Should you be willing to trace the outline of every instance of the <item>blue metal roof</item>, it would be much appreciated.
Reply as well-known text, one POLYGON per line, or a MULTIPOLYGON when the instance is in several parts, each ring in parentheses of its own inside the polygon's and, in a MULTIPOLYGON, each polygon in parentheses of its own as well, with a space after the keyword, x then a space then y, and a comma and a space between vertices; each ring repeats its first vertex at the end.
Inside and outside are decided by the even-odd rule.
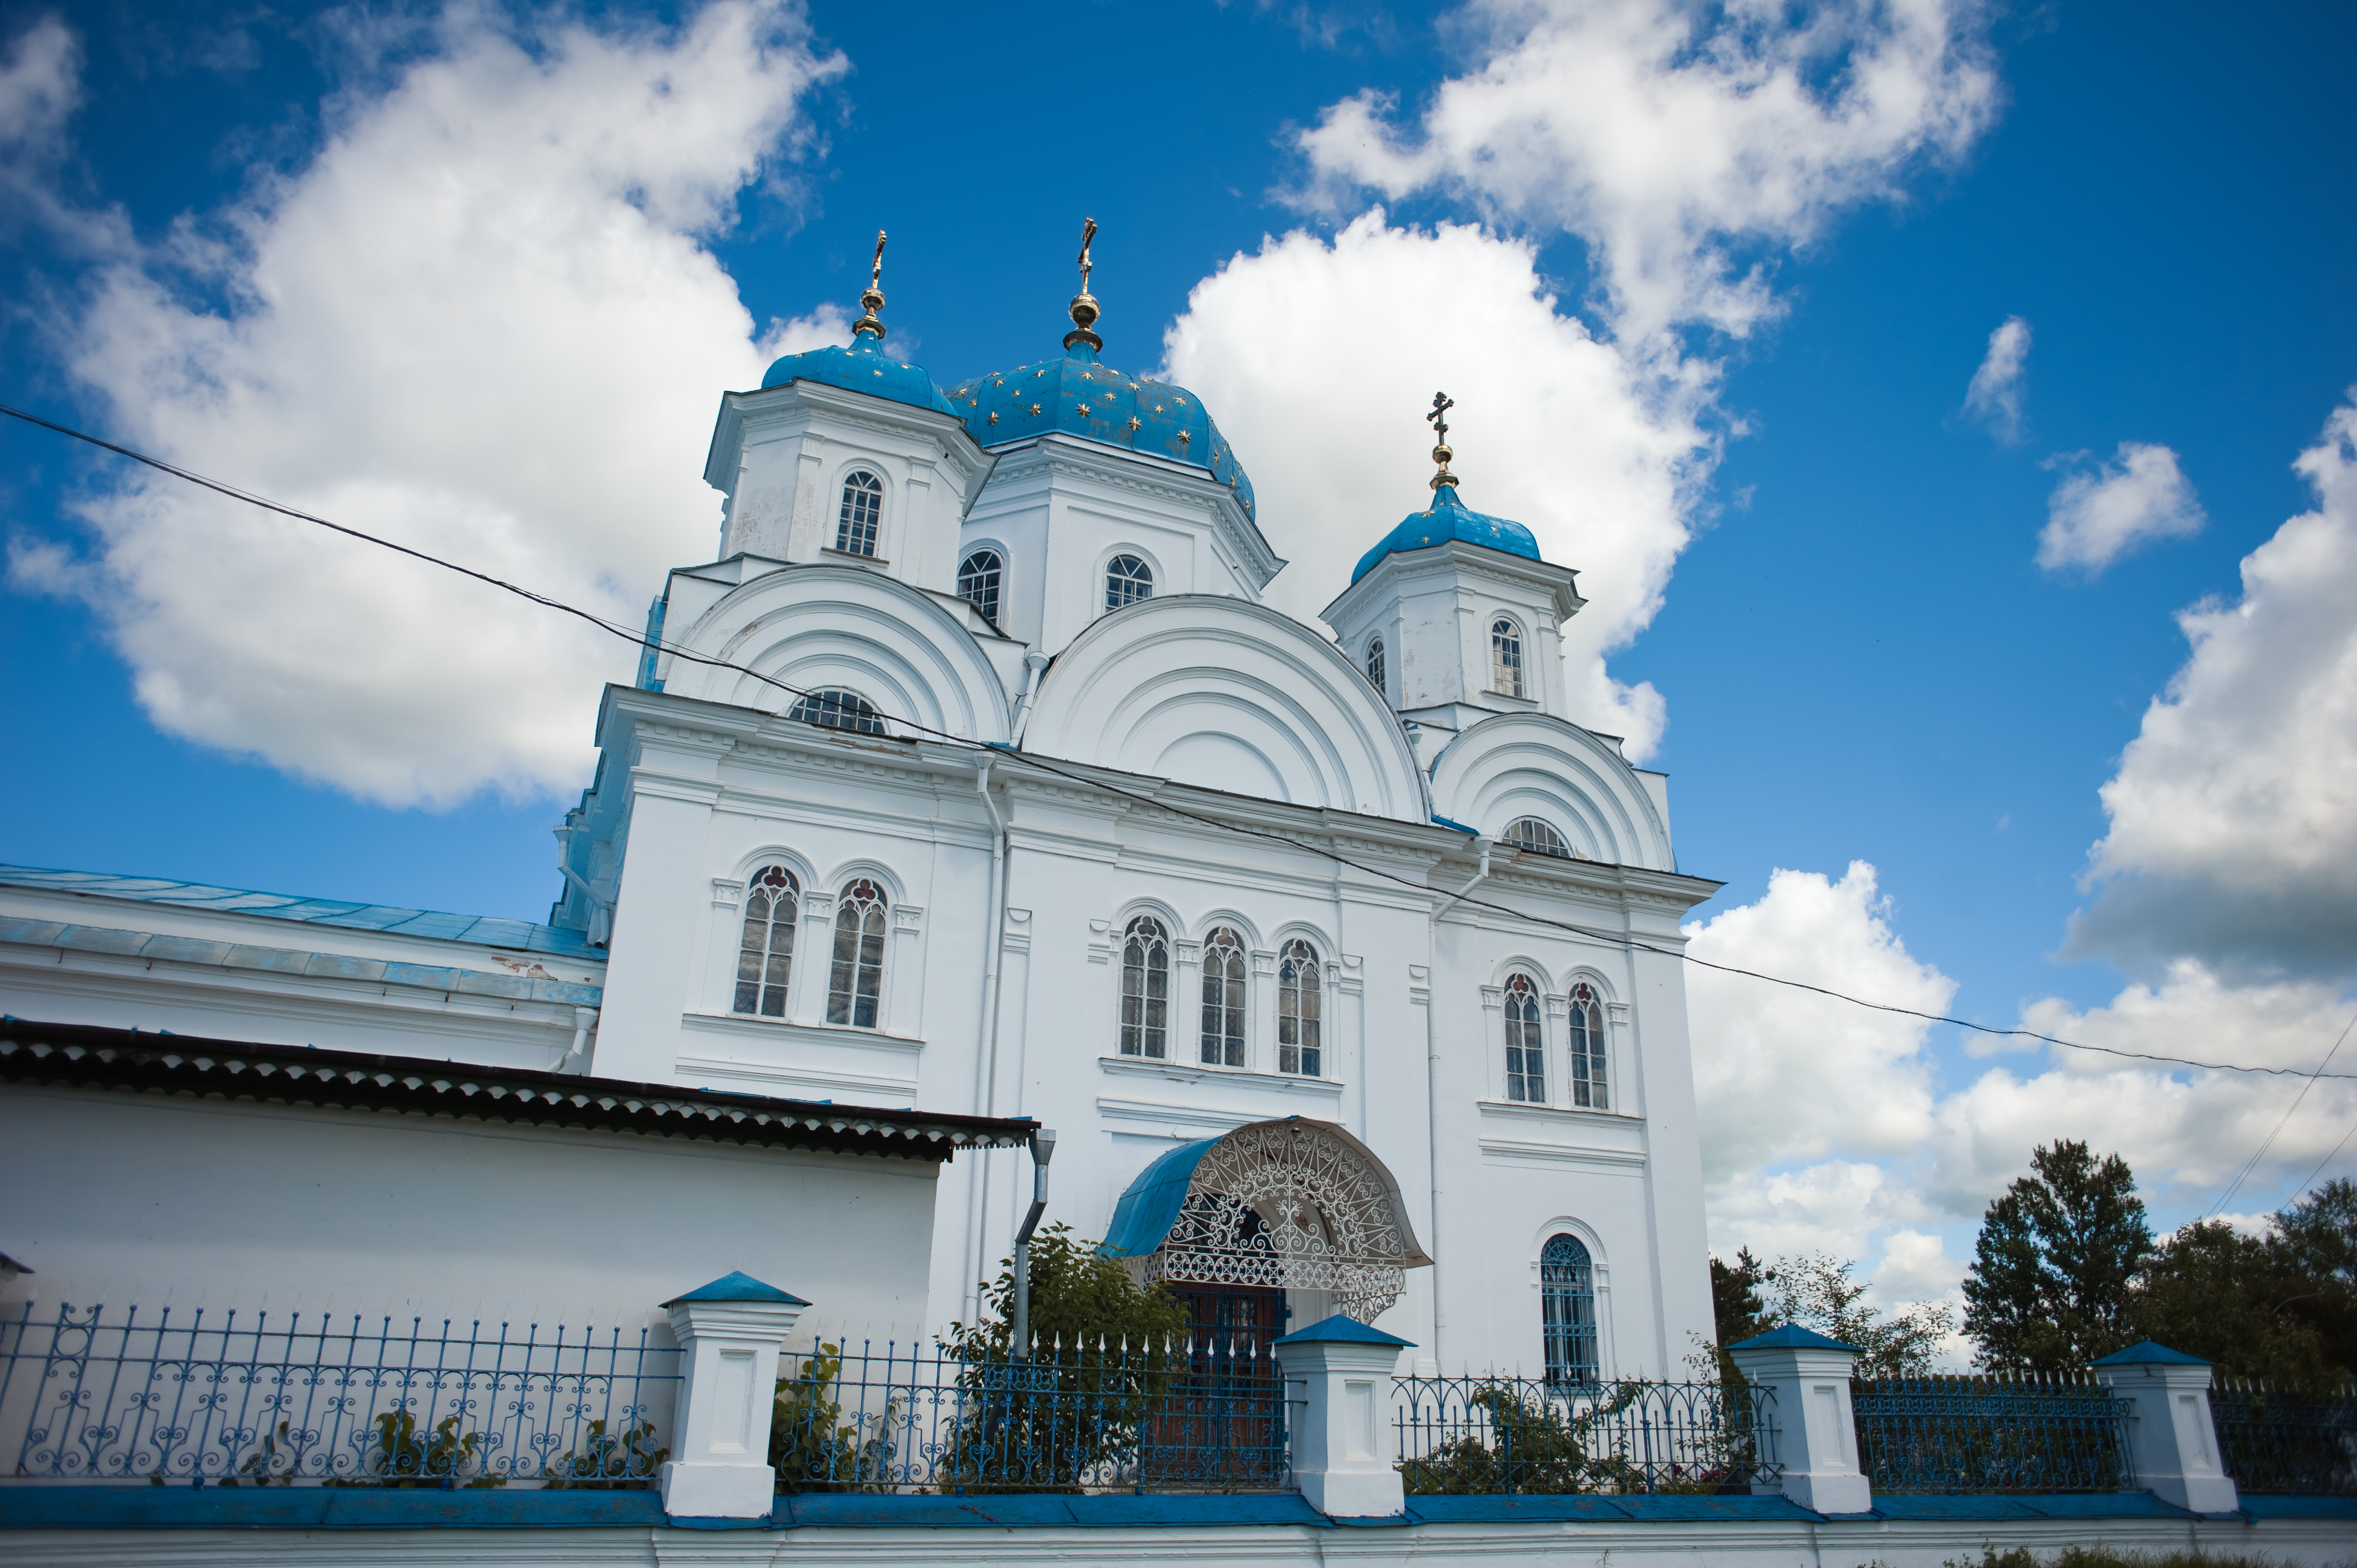
POLYGON ((780 358, 769 368, 761 383, 764 390, 801 380, 838 387, 946 413, 955 412, 921 367, 893 360, 882 352, 877 338, 859 332, 850 347, 831 346, 780 358))
POLYGON ((662 1304, 666 1306, 684 1301, 741 1302, 769 1302, 807 1306, 809 1302, 738 1271, 734 1272, 662 1304))
POLYGON ((1220 1139, 1216 1137, 1176 1145, 1150 1164, 1123 1192, 1099 1253, 1110 1257, 1146 1256, 1157 1249, 1179 1215, 1196 1167, 1220 1139))
POLYGON ((1440 486, 1430 509, 1408 515, 1390 534, 1360 559, 1351 579, 1355 584, 1389 553, 1431 547, 1453 540, 1486 547, 1534 561, 1542 559, 1534 533, 1521 523, 1469 510, 1461 502, 1453 485, 1440 486))
POLYGON ((1184 388, 1122 372, 1102 364, 1085 342, 1068 348, 1064 356, 974 379, 949 391, 948 398, 978 442, 989 449, 1056 431, 1200 467, 1233 490, 1248 516, 1255 514, 1252 483, 1199 398, 1184 388))
POLYGON ((1730 1350, 1744 1348, 1803 1348, 1858 1351, 1859 1348, 1840 1342, 1795 1324, 1788 1324, 1726 1348, 1730 1350))
POLYGON ((1340 1314, 1337 1314, 1278 1338, 1275 1343, 1278 1345, 1330 1342, 1363 1343, 1412 1348, 1414 1343, 1340 1314))
POLYGON ((2093 1366, 2107 1366, 2148 1364, 2208 1366, 2212 1364, 2202 1359, 2162 1346, 2147 1339, 2091 1362, 2093 1366))
POLYGON ((256 916, 306 923, 382 931, 603 961, 606 952, 589 945, 583 931, 501 918, 474 916, 266 893, 155 878, 0 865, 0 884, 256 916))

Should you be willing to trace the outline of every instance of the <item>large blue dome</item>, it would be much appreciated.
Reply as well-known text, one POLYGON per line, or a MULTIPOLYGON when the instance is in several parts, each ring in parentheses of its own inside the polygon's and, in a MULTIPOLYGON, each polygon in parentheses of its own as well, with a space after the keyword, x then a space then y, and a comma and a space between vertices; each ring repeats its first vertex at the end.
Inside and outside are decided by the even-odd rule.
POLYGON ((849 348, 831 346, 779 359, 767 370, 760 385, 766 389, 802 380, 858 392, 946 413, 956 413, 921 367, 892 360, 882 353, 877 338, 859 332, 849 348))
POLYGON ((1451 540, 1478 545, 1535 561, 1543 559, 1533 533, 1522 523, 1469 510, 1462 505, 1452 483, 1438 487, 1430 509, 1408 516, 1386 537, 1360 559, 1351 579, 1354 585, 1389 553, 1434 546, 1451 540))
POLYGON ((1100 362, 1087 344, 1075 344, 1061 357, 978 378, 949 390, 952 411, 963 417, 977 441, 987 449, 1057 431, 1200 467, 1234 491, 1249 518, 1255 511, 1251 482, 1199 398, 1187 389, 1118 371, 1100 362))

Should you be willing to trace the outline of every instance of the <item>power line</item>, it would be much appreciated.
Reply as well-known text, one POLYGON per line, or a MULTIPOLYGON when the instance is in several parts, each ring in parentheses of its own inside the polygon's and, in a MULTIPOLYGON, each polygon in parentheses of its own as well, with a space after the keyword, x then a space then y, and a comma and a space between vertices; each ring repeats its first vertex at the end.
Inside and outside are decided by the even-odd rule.
MULTIPOLYGON (((798 698, 810 692, 734 661, 708 657, 619 624, 558 599, 443 558, 291 507, 13 406, 0 404, 1 413, 72 438, 242 502, 409 556, 588 622, 622 640, 702 665, 745 674, 798 698)), ((1488 900, 1459 895, 1458 904, 1634 951, 1650 952, 1710 970, 1818 994, 1863 1008, 1945 1025, 1996 1037, 2017 1037, 2116 1058, 2204 1070, 2303 1077, 2298 1069, 2214 1062, 2091 1045, 2027 1029, 1996 1027, 1957 1017, 1869 1000, 1824 986, 1698 958, 1681 949, 1660 946, 1630 935, 1532 914, 1488 900)), ((1359 862, 1330 849, 1279 833, 1208 816, 1046 761, 1034 755, 995 746, 896 715, 884 715, 908 730, 1111 794, 1220 831, 1276 843, 1425 894, 1434 891, 1429 885, 1359 862)), ((2307 1078, 2357 1081, 2357 1073, 2324 1073, 2325 1062, 2307 1078)))
POLYGON ((2295 1189, 2295 1193, 2304 1193, 2322 1172, 2357 1133, 2357 1124, 2353 1124, 2351 1128, 2326 1155, 2309 1174, 2295 1189))
POLYGON ((2357 1027, 2357 1015, 2352 1015, 2350 1024, 2346 1025, 2318 1069, 2302 1086, 2298 1094, 2253 1156, 2244 1164, 2205 1217, 2212 1218, 2221 1212, 2264 1158, 2313 1087, 2317 1079, 2346 1040, 2352 1027, 2357 1027))

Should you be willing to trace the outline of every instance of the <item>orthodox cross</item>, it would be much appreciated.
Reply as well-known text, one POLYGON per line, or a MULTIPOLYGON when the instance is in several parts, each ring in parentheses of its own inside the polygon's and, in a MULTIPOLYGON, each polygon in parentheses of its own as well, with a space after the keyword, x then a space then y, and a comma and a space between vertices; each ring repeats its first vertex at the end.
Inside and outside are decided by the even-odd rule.
POLYGON ((1454 406, 1454 401, 1444 392, 1437 392, 1433 401, 1433 409, 1423 417, 1436 427, 1436 445, 1432 451, 1432 457, 1437 467, 1437 472, 1430 482, 1431 487, 1437 493, 1443 486, 1455 487, 1458 480, 1448 469, 1448 465, 1453 456, 1453 449, 1446 443, 1448 427, 1445 418, 1446 412, 1454 406))
POLYGON ((887 241, 886 231, 878 230, 870 283, 859 298, 866 313, 854 325, 855 343, 858 335, 867 332, 879 339, 885 336, 886 328, 877 313, 887 301, 880 289, 881 263, 887 241))
POLYGON ((1078 264, 1081 275, 1082 292, 1086 295, 1089 285, 1088 281, 1092 270, 1091 249, 1098 227, 1092 217, 1085 219, 1082 247, 1078 258, 1078 264))

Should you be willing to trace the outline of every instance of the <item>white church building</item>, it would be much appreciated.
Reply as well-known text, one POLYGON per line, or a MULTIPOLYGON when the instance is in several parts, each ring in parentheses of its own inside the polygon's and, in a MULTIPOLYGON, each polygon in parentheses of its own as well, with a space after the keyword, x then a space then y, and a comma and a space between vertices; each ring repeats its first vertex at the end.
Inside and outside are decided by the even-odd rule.
POLYGON ((1200 1319, 1272 1336, 1341 1311, 1413 1342, 1401 1370, 1517 1369, 1559 1380, 1677 1376, 1712 1321, 1679 918, 1718 886, 1677 871, 1664 780, 1570 717, 1558 630, 1584 600, 1523 525, 1470 510, 1447 464, 1402 519, 1372 518, 1351 585, 1309 625, 1262 602, 1279 570, 1238 451, 1189 391, 1106 364, 1084 280, 1060 353, 945 387, 884 353, 876 288, 848 345, 781 358, 756 389, 722 394, 705 477, 723 499, 716 559, 669 574, 636 682, 604 693, 597 779, 558 829, 564 889, 544 924, 484 920, 104 875, 0 869, 0 1074, 17 1205, 0 1248, 53 1293, 320 1303, 331 1285, 450 1311, 511 1291, 527 1268, 627 1317, 713 1273, 740 1269, 811 1298, 813 1322, 918 1337, 974 1318, 1032 1196, 1031 1129, 1057 1131, 1049 1214, 1189 1298, 1200 1319), (544 1219, 582 1202, 628 1227, 448 1251, 414 1215, 355 1240, 324 1203, 303 1268, 256 1239, 221 1236, 218 1206, 178 1214, 115 1155, 96 1181, 55 1173, 110 1138, 185 1162, 302 1157, 449 1195, 530 1191, 544 1219), (366 1106, 299 1090, 307 1059, 411 1099, 366 1106), (467 1143, 485 1106, 606 1105, 607 1122, 522 1114, 467 1143), (694 1132, 677 1160, 616 1165, 663 1119, 694 1132), (446 1140, 422 1168, 409 1144, 371 1145, 393 1112, 446 1140), (871 1155, 925 1147, 914 1181, 871 1155), (99 1050, 100 1032, 135 1029, 145 1045, 99 1050))

